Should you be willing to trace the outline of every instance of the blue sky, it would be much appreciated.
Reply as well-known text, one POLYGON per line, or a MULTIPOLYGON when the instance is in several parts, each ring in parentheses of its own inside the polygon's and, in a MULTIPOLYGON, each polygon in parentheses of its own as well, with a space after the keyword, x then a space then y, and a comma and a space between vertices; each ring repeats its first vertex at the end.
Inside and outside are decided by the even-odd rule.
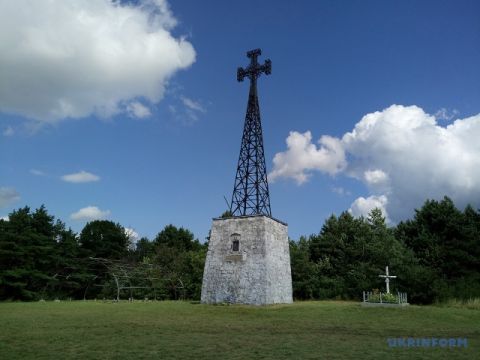
POLYGON ((411 216, 427 197, 440 198, 448 194, 462 207, 469 203, 480 207, 479 137, 480 133, 480 5, 479 1, 244 1, 240 2, 179 0, 175 1, 152 0, 119 4, 87 0, 73 5, 60 1, 32 6, 20 1, 0 5, 0 137, 0 217, 21 206, 38 207, 42 205, 78 232, 90 218, 108 218, 152 239, 168 223, 188 228, 202 241, 208 233, 212 218, 226 210, 224 196, 231 197, 248 93, 248 84, 236 82, 236 67, 249 64, 245 52, 258 46, 264 51, 260 60, 272 59, 272 75, 258 81, 267 167, 272 179, 270 184, 272 215, 288 223, 291 238, 318 232, 327 216, 347 210, 358 216, 377 206, 384 210, 392 224, 411 216))

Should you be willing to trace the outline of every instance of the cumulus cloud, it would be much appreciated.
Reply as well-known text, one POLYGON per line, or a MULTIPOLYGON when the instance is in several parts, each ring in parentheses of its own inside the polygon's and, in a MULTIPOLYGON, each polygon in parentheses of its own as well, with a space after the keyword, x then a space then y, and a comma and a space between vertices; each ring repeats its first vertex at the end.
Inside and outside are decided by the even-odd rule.
POLYGON ((151 112, 150 109, 141 103, 137 101, 136 101, 127 105, 127 111, 130 116, 133 117, 141 119, 151 116, 151 112))
POLYGON ((52 122, 67 118, 81 118, 93 114, 106 117, 128 110, 128 105, 133 99, 142 97, 155 104, 162 99, 168 79, 177 71, 189 67, 195 60, 195 52, 192 45, 186 39, 174 37, 171 32, 176 23, 166 0, 140 0, 137 4, 107 0, 92 0, 74 1, 52 0, 46 2, 22 0, 0 2, 0 103, 0 111, 17 114, 44 122, 52 122))
POLYGON ((2 216, 1 218, 0 216, 0 220, 9 221, 9 216, 2 216))
POLYGON ((20 200, 20 196, 18 192, 13 188, 9 187, 0 187, 0 208, 8 206, 20 200))
POLYGON ((389 221, 388 217, 388 213, 386 207, 388 203, 388 198, 384 195, 377 196, 373 195, 366 198, 362 197, 357 198, 352 204, 348 211, 354 216, 357 217, 363 216, 368 218, 368 214, 374 209, 377 208, 381 210, 385 218, 389 221))
POLYGON ((288 151, 277 153, 274 157, 273 161, 274 167, 269 176, 270 181, 274 181, 278 178, 283 177, 289 177, 295 179, 298 184, 301 184, 308 180, 311 170, 318 170, 333 175, 343 170, 346 164, 345 153, 340 140, 330 136, 322 136, 318 142, 320 146, 311 143, 312 137, 310 130, 303 134, 292 130, 286 140, 288 151))
POLYGON ((125 233, 129 238, 131 241, 135 241, 139 240, 140 237, 138 233, 132 228, 125 227, 127 228, 124 228, 125 233))
POLYGON ((388 176, 384 171, 377 169, 375 170, 368 170, 364 172, 364 178, 367 184, 372 185, 376 185, 386 183, 388 180, 388 176))
POLYGON ((316 163, 313 160, 317 154, 316 145, 311 143, 311 136, 292 132, 287 139, 287 145, 293 134, 302 141, 300 145, 293 146, 289 144, 287 152, 275 154, 272 175, 294 178, 299 183, 308 179, 302 175, 314 170, 332 174, 340 172, 363 182, 369 190, 368 196, 359 198, 353 203, 351 209, 352 213, 363 214, 362 209, 369 209, 371 204, 375 204, 387 213, 394 222, 411 216, 414 208, 420 207, 426 198, 439 199, 446 195, 450 197, 461 207, 469 203, 475 206, 480 205, 480 189, 477 185, 480 181, 480 114, 463 119, 458 119, 447 126, 439 125, 435 116, 427 113, 418 106, 393 105, 386 109, 365 115, 355 126, 353 130, 344 134, 341 139, 331 138, 337 150, 323 152, 323 161, 316 163), (314 151, 294 151, 291 149, 310 149, 314 151), (348 156, 348 165, 344 157, 348 156))
POLYGON ((130 242, 129 247, 130 250, 135 250, 137 242, 140 240, 140 236, 133 228, 129 228, 127 227, 125 228, 124 229, 125 233, 128 237, 130 242))
POLYGON ((82 183, 99 181, 100 177, 96 175, 82 170, 82 171, 75 173, 65 175, 61 177, 62 180, 67 182, 74 183, 82 183))
POLYGON ((110 214, 110 213, 109 209, 104 211, 95 206, 89 206, 82 208, 76 212, 71 214, 70 217, 72 220, 85 221, 99 220, 107 218, 110 214))

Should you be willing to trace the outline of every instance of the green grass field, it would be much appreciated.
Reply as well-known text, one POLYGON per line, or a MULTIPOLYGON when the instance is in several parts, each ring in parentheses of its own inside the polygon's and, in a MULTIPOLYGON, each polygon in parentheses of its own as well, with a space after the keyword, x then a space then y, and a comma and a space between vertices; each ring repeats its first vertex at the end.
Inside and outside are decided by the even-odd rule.
POLYGON ((403 309, 363 308, 357 303, 347 302, 299 302, 294 304, 263 307, 231 306, 209 306, 184 302, 159 302, 111 303, 78 301, 74 302, 0 303, 0 359, 237 359, 423 359, 480 359, 480 310, 462 307, 412 306, 403 309), (468 348, 388 348, 387 337, 429 337, 468 338, 468 348))

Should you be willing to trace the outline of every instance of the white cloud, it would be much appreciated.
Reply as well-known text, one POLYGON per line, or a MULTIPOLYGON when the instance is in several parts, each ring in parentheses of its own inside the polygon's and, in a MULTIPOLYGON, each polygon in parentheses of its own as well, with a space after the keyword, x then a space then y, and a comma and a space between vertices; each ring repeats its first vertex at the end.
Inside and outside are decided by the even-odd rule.
POLYGON ((198 121, 199 119, 198 114, 193 111, 190 109, 186 109, 185 111, 185 115, 189 118, 186 120, 185 119, 181 122, 185 125, 191 125, 198 121))
POLYGON ((367 197, 352 204, 352 211, 359 211, 373 203, 380 203, 393 221, 398 221, 412 216, 414 208, 419 208, 427 198, 440 199, 446 195, 452 198, 458 206, 462 207, 469 203, 475 206, 480 205, 480 155, 480 114, 464 119, 458 119, 447 126, 442 126, 437 123, 435 116, 429 115, 417 106, 393 105, 386 109, 365 115, 355 126, 353 130, 343 135, 341 139, 331 138, 337 150, 323 152, 323 160, 318 162, 312 161, 318 151, 311 141, 310 133, 300 134, 292 131, 287 139, 288 151, 275 155, 273 173, 278 177, 294 177, 299 184, 306 180, 309 171, 316 170, 327 173, 341 172, 365 183, 370 191, 367 197), (298 145, 288 144, 292 138, 292 134, 296 134, 298 145), (347 165, 345 160, 346 155, 349 160, 347 165))
POLYGON ((357 217, 363 216, 367 218, 372 209, 379 208, 382 212, 383 216, 385 217, 387 222, 389 221, 388 217, 388 213, 386 207, 388 203, 388 199, 385 195, 375 196, 374 195, 366 198, 362 197, 357 198, 352 204, 348 211, 354 216, 357 217))
POLYGON ((342 187, 332 187, 332 191, 337 194, 341 196, 350 195, 351 195, 351 192, 347 190, 346 190, 342 187))
POLYGON ((13 188, 9 187, 0 187, 0 208, 5 207, 20 200, 20 196, 18 192, 13 188))
POLYGON ((4 217, 0 217, 0 220, 9 221, 9 216, 2 216, 4 217))
POLYGON ((380 169, 375 169, 377 170, 368 170, 364 172, 364 178, 367 184, 372 185, 376 185, 386 183, 388 180, 388 175, 380 169))
POLYGON ((191 110, 200 112, 204 113, 207 111, 206 110, 201 104, 199 101, 195 101, 191 99, 184 96, 181 96, 180 98, 185 106, 191 110))
POLYGON ((480 115, 456 121, 445 127, 438 125, 435 118, 416 106, 407 106, 393 105, 385 110, 364 116, 352 132, 345 134, 342 139, 345 149, 352 157, 348 168, 351 173, 357 176, 372 168, 381 170, 388 178, 388 189, 383 182, 373 183, 365 179, 372 194, 382 194, 388 197, 387 209, 391 218, 395 221, 411 216, 414 208, 420 207, 427 198, 441 199, 444 195, 449 196, 461 207, 471 202, 475 205, 480 203, 480 190, 476 185, 480 180, 480 115))
POLYGON ((299 185, 308 180, 311 170, 318 170, 333 175, 343 170, 346 164, 344 149, 339 139, 328 136, 322 136, 318 142, 321 145, 318 147, 311 143, 312 136, 310 130, 303 134, 292 130, 286 140, 288 150, 285 152, 277 153, 274 157, 273 161, 274 167, 272 171, 268 176, 270 181, 274 181, 278 178, 283 177, 289 177, 295 179, 299 185))
POLYGON ((32 175, 39 176, 44 176, 46 175, 43 171, 35 169, 30 169, 30 171, 29 171, 32 175))
POLYGON ((136 101, 129 103, 127 106, 127 111, 131 117, 135 117, 141 119, 151 116, 151 112, 150 109, 141 103, 137 101, 136 101))
POLYGON ((52 122, 67 118, 81 118, 93 114, 103 117, 108 117, 127 109, 122 105, 142 96, 154 105, 162 99, 168 80, 176 71, 187 68, 195 61, 195 52, 192 45, 183 38, 175 38, 170 31, 176 23, 166 0, 140 0, 138 4, 106 0, 65 1, 61 0, 39 1, 18 0, 0 2, 0 103, 0 111, 18 114, 35 120, 52 122))
POLYGON ((448 121, 451 120, 456 117, 459 113, 459 111, 455 109, 454 109, 451 111, 445 108, 442 108, 438 110, 434 115, 437 120, 444 120, 448 121))
POLYGON ((110 214, 110 213, 109 209, 104 211, 95 206, 87 206, 74 213, 71 214, 70 217, 72 220, 76 220, 80 221, 83 220, 88 221, 95 220, 99 220, 107 218, 110 214))
POLYGON ((177 111, 176 107, 172 105, 168 105, 168 108, 171 114, 174 115, 178 112, 177 111))
POLYGON ((96 175, 82 170, 82 171, 75 173, 65 175, 61 177, 62 180, 67 182, 76 183, 82 183, 99 181, 100 177, 96 175))
POLYGON ((135 250, 137 242, 140 240, 140 236, 133 228, 129 228, 127 227, 125 228, 124 229, 125 233, 128 237, 130 242, 129 247, 130 250, 135 250))
POLYGON ((14 135, 15 133, 14 129, 12 128, 14 127, 9 126, 5 128, 3 132, 2 131, 3 136, 9 137, 14 135))
POLYGON ((140 237, 138 233, 132 228, 130 228, 126 227, 125 229, 124 227, 125 233, 129 238, 132 241, 136 241, 140 239, 140 237))
POLYGON ((170 105, 168 107, 169 111, 173 116, 175 120, 186 126, 191 126, 199 120, 199 115, 206 113, 206 109, 200 101, 191 99, 182 95, 178 97, 182 104, 178 106, 170 105))

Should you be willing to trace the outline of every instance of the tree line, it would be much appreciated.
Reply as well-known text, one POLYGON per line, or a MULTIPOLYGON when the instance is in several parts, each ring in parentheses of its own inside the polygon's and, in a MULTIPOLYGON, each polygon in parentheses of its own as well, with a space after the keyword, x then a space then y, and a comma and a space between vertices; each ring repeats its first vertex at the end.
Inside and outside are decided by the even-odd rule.
POLYGON ((427 304, 452 298, 461 299, 480 298, 480 213, 468 205, 463 212, 457 209, 451 199, 445 197, 442 201, 427 200, 421 208, 416 210, 413 219, 401 222, 393 227, 388 227, 380 209, 373 209, 367 218, 355 218, 348 212, 328 218, 319 233, 308 237, 301 237, 298 242, 290 241, 290 249, 294 296, 298 299, 360 299, 363 291, 384 290, 385 286, 384 280, 377 275, 385 273, 385 266, 389 266, 390 273, 398 277, 391 282, 394 291, 407 292, 411 303, 427 304))
MULTIPOLYGON (((169 224, 152 239, 142 238, 134 243, 122 226, 112 221, 98 220, 88 222, 79 234, 67 229, 64 223, 53 216, 43 206, 33 211, 26 206, 10 213, 8 220, 0 220, 0 300, 79 299, 123 298, 176 299, 200 299, 203 270, 208 244, 199 242, 189 230, 169 224)), ((393 291, 408 292, 410 302, 426 304, 451 298, 465 299, 480 297, 480 213, 470 206, 460 211, 449 198, 445 197, 442 201, 427 200, 411 219, 389 228, 380 209, 373 209, 367 217, 355 218, 347 212, 327 218, 318 234, 303 236, 297 241, 290 240, 290 251, 294 299, 360 299, 362 292, 385 288, 383 280, 377 276, 389 266, 391 273, 398 276, 391 284, 393 291)))
POLYGON ((189 230, 171 225, 166 226, 152 241, 144 237, 133 243, 128 234, 120 224, 105 220, 97 220, 88 222, 79 234, 67 229, 64 223, 48 213, 44 205, 32 212, 28 206, 9 213, 8 221, 0 220, 0 300, 76 299, 112 299, 121 288, 121 298, 195 299, 200 297, 203 269, 207 246, 199 242, 189 230))

